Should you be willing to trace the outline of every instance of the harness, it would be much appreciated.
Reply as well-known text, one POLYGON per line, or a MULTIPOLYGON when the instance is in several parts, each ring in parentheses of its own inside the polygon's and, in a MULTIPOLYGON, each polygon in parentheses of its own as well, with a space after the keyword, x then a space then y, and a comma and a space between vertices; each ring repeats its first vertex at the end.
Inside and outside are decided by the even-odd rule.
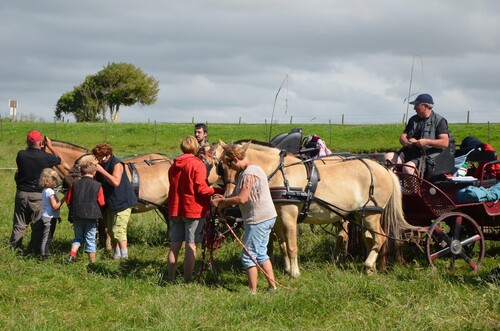
POLYGON ((270 187, 271 195, 274 202, 281 202, 298 204, 304 202, 297 221, 302 223, 309 214, 311 203, 315 202, 344 219, 355 221, 355 215, 361 213, 363 216, 365 212, 378 213, 383 213, 383 208, 378 205, 374 196, 374 186, 372 170, 364 159, 356 157, 349 157, 341 158, 342 162, 357 160, 361 161, 368 169, 370 176, 369 196, 363 207, 357 209, 353 211, 343 209, 315 196, 315 194, 320 177, 314 161, 322 158, 307 159, 293 164, 287 165, 289 166, 302 163, 306 169, 308 182, 304 190, 299 187, 290 187, 285 168, 287 167, 284 163, 284 157, 287 151, 283 150, 280 153, 280 160, 277 167, 268 177, 269 181, 279 170, 283 177, 284 187, 270 187), (370 201, 374 204, 369 206, 370 201), (344 211, 347 215, 340 213, 344 211))
POLYGON ((303 201, 305 202, 303 205, 298 218, 298 222, 301 222, 308 216, 311 203, 314 198, 314 196, 320 178, 319 173, 313 159, 309 159, 302 162, 306 169, 308 182, 305 188, 305 191, 298 187, 290 187, 288 179, 285 171, 284 158, 287 153, 286 150, 281 150, 279 155, 280 157, 280 161, 278 167, 267 177, 268 181, 279 171, 281 172, 284 179, 284 187, 271 187, 270 189, 272 198, 274 202, 282 202, 299 204, 303 201))

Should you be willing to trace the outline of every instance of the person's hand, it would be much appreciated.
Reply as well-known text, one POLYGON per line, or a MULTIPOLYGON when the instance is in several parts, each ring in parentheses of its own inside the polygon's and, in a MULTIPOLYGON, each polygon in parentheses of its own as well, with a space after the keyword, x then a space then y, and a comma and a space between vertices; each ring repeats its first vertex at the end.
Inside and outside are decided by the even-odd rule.
POLYGON ((104 168, 102 167, 100 163, 97 163, 96 168, 96 172, 101 173, 105 172, 104 168))
POLYGON ((410 138, 408 141, 408 142, 407 146, 410 147, 414 145, 418 142, 418 140, 414 138, 410 138))
POLYGON ((219 194, 214 194, 211 199, 211 204, 215 207, 222 207, 222 205, 224 205, 225 200, 224 196, 223 196, 219 194))
POLYGON ((51 148, 52 146, 52 142, 46 135, 44 141, 44 142, 47 147, 51 148))

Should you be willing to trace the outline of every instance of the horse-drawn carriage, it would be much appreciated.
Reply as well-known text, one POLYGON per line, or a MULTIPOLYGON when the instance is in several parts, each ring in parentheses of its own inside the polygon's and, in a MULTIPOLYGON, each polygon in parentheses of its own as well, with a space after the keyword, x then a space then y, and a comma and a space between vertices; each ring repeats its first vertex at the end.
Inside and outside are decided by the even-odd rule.
POLYGON ((480 267, 485 251, 485 240, 500 240, 500 207, 499 196, 492 194, 491 199, 484 201, 464 200, 463 195, 470 189, 477 188, 481 192, 500 186, 496 177, 491 171, 500 161, 496 159, 496 153, 476 151, 467 155, 457 149, 457 154, 466 156, 462 161, 478 162, 482 165, 482 169, 477 178, 472 176, 461 177, 447 176, 436 177, 432 179, 426 179, 416 174, 412 175, 402 172, 403 165, 394 165, 390 166, 396 173, 400 180, 402 191, 403 206, 406 218, 410 224, 423 227, 426 231, 424 235, 426 256, 431 266, 438 267, 446 266, 452 269, 466 266, 475 272, 480 267))
MULTIPOLYGON (((500 163, 495 152, 489 148, 484 149, 485 144, 471 137, 465 138, 459 149, 455 149, 455 140, 451 137, 450 146, 434 159, 433 169, 427 169, 427 173, 419 173, 415 168, 415 174, 411 175, 403 171, 404 164, 387 165, 398 176, 401 187, 403 209, 407 222, 419 229, 407 232, 407 237, 420 246, 425 253, 428 261, 432 267, 466 268, 475 271, 480 267, 485 253, 485 240, 500 240, 500 193, 488 201, 464 201, 460 195, 466 189, 472 187, 487 189, 494 187, 500 187, 494 170, 500 168, 500 163), (449 175, 456 171, 455 155, 461 163, 479 162, 480 168, 473 176, 457 177, 449 175)), ((316 157, 317 146, 304 146, 301 129, 294 129, 288 133, 280 134, 271 140, 271 144, 301 157, 316 157)), ((349 153, 340 153, 341 157, 363 157, 381 161, 381 154, 359 155, 355 156, 349 153)))

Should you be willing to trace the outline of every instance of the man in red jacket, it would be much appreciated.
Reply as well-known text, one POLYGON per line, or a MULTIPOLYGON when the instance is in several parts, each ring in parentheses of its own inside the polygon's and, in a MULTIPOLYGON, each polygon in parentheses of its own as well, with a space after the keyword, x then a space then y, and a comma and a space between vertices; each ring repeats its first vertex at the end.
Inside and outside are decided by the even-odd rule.
POLYGON ((199 158, 195 156, 199 148, 199 144, 196 138, 192 136, 187 136, 182 140, 180 145, 183 155, 175 159, 173 164, 168 173, 170 186, 168 196, 168 212, 170 220, 170 250, 168 254, 168 275, 169 281, 174 281, 176 276, 177 261, 179 252, 183 241, 186 241, 184 267, 184 279, 187 283, 191 280, 195 264, 196 250, 196 244, 201 242, 202 233, 205 221, 205 215, 208 210, 210 202, 209 199, 214 193, 214 189, 207 184, 207 171, 205 165, 199 158))

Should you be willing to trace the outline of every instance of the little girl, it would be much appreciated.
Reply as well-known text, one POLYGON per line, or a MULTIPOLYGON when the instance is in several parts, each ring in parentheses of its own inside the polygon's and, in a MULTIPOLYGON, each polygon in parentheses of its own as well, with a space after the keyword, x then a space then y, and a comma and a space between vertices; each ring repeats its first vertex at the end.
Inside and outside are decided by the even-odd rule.
POLYGON ((58 186, 59 175, 51 168, 45 168, 42 172, 41 176, 39 180, 39 185, 44 188, 42 194, 43 209, 41 219, 43 226, 43 230, 40 251, 42 258, 49 258, 49 252, 56 226, 57 221, 60 221, 60 208, 66 199, 64 195, 60 201, 54 189, 58 186))

